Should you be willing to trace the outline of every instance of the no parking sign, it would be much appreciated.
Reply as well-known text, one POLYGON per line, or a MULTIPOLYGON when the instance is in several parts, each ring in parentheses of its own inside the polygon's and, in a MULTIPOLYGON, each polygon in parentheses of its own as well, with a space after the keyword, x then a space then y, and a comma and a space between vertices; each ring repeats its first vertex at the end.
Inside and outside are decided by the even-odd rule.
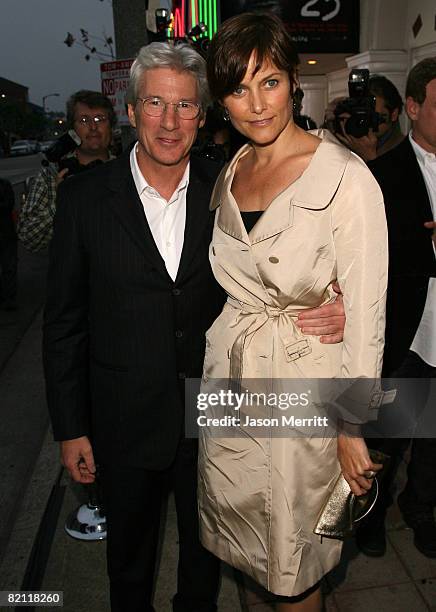
POLYGON ((128 117, 126 111, 125 96, 127 89, 129 80, 130 68, 135 59, 126 59, 122 60, 116 60, 109 62, 102 63, 100 66, 101 70, 102 93, 110 99, 114 107, 116 113, 119 126, 125 125, 129 125, 128 117))

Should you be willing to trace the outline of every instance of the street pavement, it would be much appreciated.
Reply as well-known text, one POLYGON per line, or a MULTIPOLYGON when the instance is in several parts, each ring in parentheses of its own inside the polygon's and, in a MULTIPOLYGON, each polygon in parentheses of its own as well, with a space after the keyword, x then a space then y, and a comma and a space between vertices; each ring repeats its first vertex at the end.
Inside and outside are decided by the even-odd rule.
MULTIPOLYGON (((108 591, 105 570, 105 542, 81 542, 71 539, 64 531, 65 518, 85 499, 83 487, 73 486, 59 465, 57 444, 52 441, 45 404, 40 351, 41 335, 41 312, 44 296, 44 283, 47 260, 46 254, 30 254, 20 249, 18 312, 12 313, 0 312, 0 498, 0 591, 20 588, 64 590, 64 609, 69 612, 108 612, 108 591)), ((413 547, 413 533, 405 526, 395 505, 388 517, 388 550, 383 558, 371 559, 359 554, 352 540, 346 542, 341 565, 328 576, 323 585, 326 596, 326 610, 333 612, 421 612, 436 611, 436 560, 427 559, 413 547)), ((233 569, 224 567, 218 612, 270 612, 274 609, 270 596, 233 569)), ((155 604, 156 612, 171 612, 170 599, 176 588, 177 532, 174 505, 170 495, 167 507, 165 526, 162 532, 161 555, 156 587, 155 604)), ((397 490, 404 484, 405 467, 403 463, 397 483, 397 490)), ((132 537, 138 537, 142 526, 132 525, 132 537)))
POLYGON ((32 176, 38 173, 41 167, 41 161, 45 157, 40 153, 32 155, 15 157, 0 158, 0 177, 8 180, 13 184, 24 181, 27 177, 32 176))

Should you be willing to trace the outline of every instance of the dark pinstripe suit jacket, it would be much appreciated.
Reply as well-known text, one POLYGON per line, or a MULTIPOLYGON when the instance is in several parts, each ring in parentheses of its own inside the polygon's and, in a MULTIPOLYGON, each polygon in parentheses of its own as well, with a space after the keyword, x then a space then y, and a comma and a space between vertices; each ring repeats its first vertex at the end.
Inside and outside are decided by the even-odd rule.
POLYGON ((426 300, 429 278, 436 275, 436 266, 431 237, 431 231, 424 227, 424 221, 432 221, 432 212, 425 182, 409 138, 405 138, 399 145, 384 155, 368 163, 383 192, 388 225, 389 247, 389 277, 387 303, 385 346, 383 373, 388 376, 399 367, 404 360, 413 340, 421 319, 426 300))
POLYGON ((166 468, 172 460, 183 429, 183 378, 201 376, 204 353, 204 333, 222 309, 224 295, 212 276, 208 259, 208 251, 213 225, 213 216, 208 207, 211 192, 220 167, 213 162, 192 157, 187 200, 187 211, 184 244, 179 270, 175 282, 170 278, 154 241, 132 178, 128 154, 66 181, 59 190, 53 238, 50 251, 47 300, 44 318, 44 362, 48 403, 55 439, 64 440, 86 435, 91 437, 97 460, 103 463, 113 461, 150 469, 166 468))

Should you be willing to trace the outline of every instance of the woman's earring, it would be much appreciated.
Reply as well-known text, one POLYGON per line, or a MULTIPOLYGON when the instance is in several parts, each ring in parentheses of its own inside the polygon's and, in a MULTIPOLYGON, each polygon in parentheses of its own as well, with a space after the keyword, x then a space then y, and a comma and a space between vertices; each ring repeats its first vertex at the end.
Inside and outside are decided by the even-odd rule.
POLYGON ((223 114, 224 118, 224 121, 229 121, 230 119, 230 117, 229 112, 227 108, 224 108, 223 114))

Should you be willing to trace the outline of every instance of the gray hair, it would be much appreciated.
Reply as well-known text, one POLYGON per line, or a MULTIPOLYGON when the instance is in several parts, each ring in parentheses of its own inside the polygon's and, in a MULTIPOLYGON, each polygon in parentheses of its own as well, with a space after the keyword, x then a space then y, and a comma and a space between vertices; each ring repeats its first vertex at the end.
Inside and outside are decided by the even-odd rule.
POLYGON ((210 104, 210 96, 206 73, 206 65, 205 61, 197 51, 187 44, 178 44, 174 45, 164 42, 154 42, 141 48, 130 70, 130 79, 126 95, 126 104, 135 105, 138 95, 139 86, 142 75, 145 71, 160 68, 170 68, 180 72, 189 72, 194 76, 197 82, 200 103, 204 112, 210 104))

